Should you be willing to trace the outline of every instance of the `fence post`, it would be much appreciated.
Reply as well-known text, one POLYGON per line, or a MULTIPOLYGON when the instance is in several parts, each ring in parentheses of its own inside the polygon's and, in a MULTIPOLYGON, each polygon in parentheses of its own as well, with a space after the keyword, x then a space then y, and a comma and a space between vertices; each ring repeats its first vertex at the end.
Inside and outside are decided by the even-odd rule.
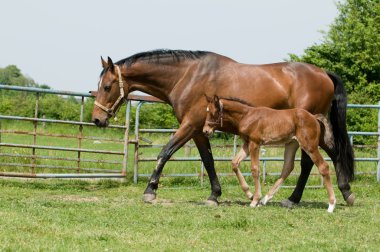
MULTIPOLYGON (((380 182, 380 108, 378 108, 378 139, 377 146, 378 144, 377 155, 378 160, 377 163, 377 182, 380 182)), ((380 101, 378 102, 379 106, 380 106, 380 101)))
MULTIPOLYGON (((33 122, 34 128, 33 137, 33 141, 32 156, 33 156, 31 161, 32 163, 31 169, 31 173, 34 174, 36 173, 35 169, 36 161, 36 148, 33 146, 36 146, 37 142, 37 124, 38 124, 37 120, 34 120, 33 122)), ((36 99, 34 115, 34 119, 36 119, 38 118, 39 104, 40 93, 38 92, 36 92, 36 99)))
POLYGON ((128 161, 128 149, 129 139, 130 121, 130 116, 131 102, 132 101, 128 100, 126 102, 126 112, 125 127, 126 127, 124 135, 124 151, 123 162, 122 175, 126 175, 127 171, 128 161))
POLYGON ((140 101, 137 106, 136 110, 135 121, 135 141, 134 160, 134 183, 136 184, 138 181, 138 162, 139 156, 138 158, 139 142, 139 118, 141 106, 145 103, 141 101, 140 101))

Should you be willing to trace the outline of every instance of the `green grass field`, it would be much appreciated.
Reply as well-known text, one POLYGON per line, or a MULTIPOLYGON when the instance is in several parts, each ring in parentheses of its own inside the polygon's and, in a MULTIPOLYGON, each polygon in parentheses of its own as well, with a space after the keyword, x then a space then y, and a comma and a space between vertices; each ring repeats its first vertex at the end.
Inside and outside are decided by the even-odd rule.
MULTIPOLYGON (((168 251, 361 251, 378 251, 380 242, 380 185, 372 178, 358 180, 352 185, 357 197, 356 206, 346 207, 336 188, 338 198, 337 207, 332 215, 327 213, 326 193, 324 189, 307 189, 299 206, 291 210, 280 207, 279 201, 290 195, 291 190, 283 188, 269 205, 255 209, 250 208, 238 185, 231 183, 226 179, 222 180, 223 194, 217 207, 204 206, 204 201, 209 194, 209 186, 206 182, 204 186, 193 185, 190 178, 178 184, 174 179, 163 179, 159 189, 157 204, 147 204, 142 202, 142 194, 145 187, 145 182, 134 185, 129 182, 121 182, 109 180, 94 181, 70 180, 34 180, 0 179, 0 251, 168 251)), ((267 191, 268 185, 263 190, 267 191)))
MULTIPOLYGON (((282 188, 269 205, 256 209, 251 209, 234 176, 220 177, 223 193, 218 207, 208 207, 204 203, 210 193, 210 186, 207 177, 201 182, 201 178, 161 177, 157 203, 153 204, 142 203, 142 196, 148 178, 141 178, 136 185, 132 183, 133 146, 130 145, 128 173, 125 181, 107 180, 64 180, 18 179, 0 178, 0 251, 145 251, 149 250, 168 251, 329 251, 379 251, 380 241, 380 183, 375 182, 375 173, 377 166, 376 162, 357 162, 357 171, 362 172, 352 186, 357 198, 354 208, 345 206, 342 196, 336 187, 337 207, 332 215, 327 213, 327 196, 324 188, 306 189, 301 204, 292 210, 282 208, 279 202, 291 195, 292 189, 282 188)), ((167 162, 163 174, 182 173, 200 173, 201 162, 167 162)), ((54 145, 77 148, 77 139, 38 136, 37 145, 54 145)), ((232 148, 216 146, 232 143, 231 139, 213 138, 212 143, 214 157, 233 157, 232 148)), ((50 134, 78 134, 78 127, 39 125, 38 130, 50 134)), ((123 130, 84 128, 84 135, 123 138, 123 130)), ((118 151, 122 150, 122 143, 103 142, 95 144, 93 140, 83 140, 82 147, 118 151)), ((0 141, 32 145, 34 136, 3 133, 0 141)), ((33 130, 31 123, 12 123, 2 122, 2 130, 33 130)), ((155 145, 165 144, 169 139, 169 135, 140 134, 143 138, 151 141, 155 145)), ((38 155, 76 158, 77 153, 38 150, 38 155)), ((139 156, 156 158, 161 148, 139 148, 139 156)), ((121 161, 121 157, 107 155, 83 154, 82 158, 121 161)), ((376 157, 376 149, 361 148, 355 150, 357 157, 376 157)), ((1 153, 30 155, 32 150, 1 147, 1 153)), ((261 155, 281 157, 284 149, 264 147, 261 155)), ((0 162, 31 163, 29 158, 0 156, 0 162)), ((280 172, 283 163, 278 161, 266 163, 266 173, 280 172)), ((196 148, 178 150, 174 157, 199 156, 196 148)), ((231 173, 230 162, 215 162, 217 173, 231 173)), ((36 164, 73 165, 73 161, 51 160, 40 159, 36 164)), ((139 173, 151 174, 155 162, 144 162, 139 165, 139 173)), ((29 167, 3 167, 0 171, 31 172, 29 167)), ((277 176, 267 176, 263 188, 263 195, 274 182, 277 176)), ((90 163, 100 168, 121 170, 120 165, 90 163)), ((308 185, 320 185, 320 175, 310 177, 308 185)), ((37 172, 73 172, 68 170, 37 169, 37 172)), ((293 186, 296 182, 297 176, 291 176, 285 184, 293 186)), ((244 162, 241 168, 243 172, 249 172, 249 162, 244 162)), ((252 189, 252 178, 246 178, 252 189)), ((295 172, 301 171, 297 162, 295 172)), ((318 174, 314 167, 313 173, 318 174)), ((333 174, 334 185, 336 180, 333 174)))

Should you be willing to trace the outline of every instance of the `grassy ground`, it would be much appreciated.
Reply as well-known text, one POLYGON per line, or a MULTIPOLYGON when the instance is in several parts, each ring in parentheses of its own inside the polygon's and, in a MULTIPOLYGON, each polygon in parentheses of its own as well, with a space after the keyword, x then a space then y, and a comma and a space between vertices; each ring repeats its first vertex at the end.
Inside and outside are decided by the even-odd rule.
MULTIPOLYGON (((327 197, 324 189, 307 189, 304 194, 303 202, 293 210, 285 209, 279 206, 279 201, 290 195, 291 190, 283 188, 269 205, 256 209, 252 209, 238 186, 227 179, 222 180, 223 194, 218 207, 209 207, 202 204, 209 194, 209 185, 199 186, 197 179, 185 179, 181 181, 166 178, 162 180, 158 193, 158 200, 156 204, 144 204, 141 199, 145 185, 145 181, 135 185, 125 182, 110 181, 34 180, 0 179, 0 251, 145 251, 149 250, 162 251, 300 251, 378 251, 380 242, 380 184, 375 182, 373 178, 362 178, 352 185, 357 197, 356 205, 352 207, 345 206, 337 188, 338 204, 334 214, 327 214, 327 197)), ((264 186, 264 192, 268 190, 268 186, 264 186)))

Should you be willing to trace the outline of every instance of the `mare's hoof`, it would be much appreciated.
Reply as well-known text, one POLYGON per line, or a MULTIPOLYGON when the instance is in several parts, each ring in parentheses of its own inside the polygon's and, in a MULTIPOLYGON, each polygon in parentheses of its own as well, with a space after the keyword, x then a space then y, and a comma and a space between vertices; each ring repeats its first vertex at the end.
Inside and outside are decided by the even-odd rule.
POLYGON ((143 201, 146 203, 153 203, 155 201, 156 197, 156 195, 154 194, 144 194, 143 197, 143 201))
POLYGON ((280 203, 282 207, 286 207, 287 208, 292 209, 295 207, 293 206, 297 204, 293 202, 288 199, 286 199, 280 202, 280 203))
POLYGON ((205 204, 207 206, 218 206, 219 203, 217 201, 211 200, 210 199, 206 201, 205 204))
POLYGON ((347 205, 349 206, 353 206, 354 205, 355 197, 354 193, 351 193, 350 195, 346 200, 347 205))

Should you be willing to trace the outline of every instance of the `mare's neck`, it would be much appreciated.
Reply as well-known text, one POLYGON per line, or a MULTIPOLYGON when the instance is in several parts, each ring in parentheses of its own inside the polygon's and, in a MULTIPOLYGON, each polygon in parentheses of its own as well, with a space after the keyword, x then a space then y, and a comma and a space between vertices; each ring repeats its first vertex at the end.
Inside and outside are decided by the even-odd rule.
POLYGON ((240 123, 247 113, 250 107, 249 106, 236 101, 227 100, 225 99, 221 99, 221 101, 223 105, 223 119, 228 122, 232 124, 234 127, 239 128, 240 124, 240 123))
POLYGON ((124 76, 126 77, 129 89, 127 93, 134 91, 141 91, 156 97, 170 104, 171 104, 170 98, 170 94, 177 84, 186 73, 188 68, 190 67, 190 64, 186 62, 181 62, 172 65, 168 64, 163 65, 159 64, 151 63, 143 61, 139 61, 129 66, 124 66, 124 76))

